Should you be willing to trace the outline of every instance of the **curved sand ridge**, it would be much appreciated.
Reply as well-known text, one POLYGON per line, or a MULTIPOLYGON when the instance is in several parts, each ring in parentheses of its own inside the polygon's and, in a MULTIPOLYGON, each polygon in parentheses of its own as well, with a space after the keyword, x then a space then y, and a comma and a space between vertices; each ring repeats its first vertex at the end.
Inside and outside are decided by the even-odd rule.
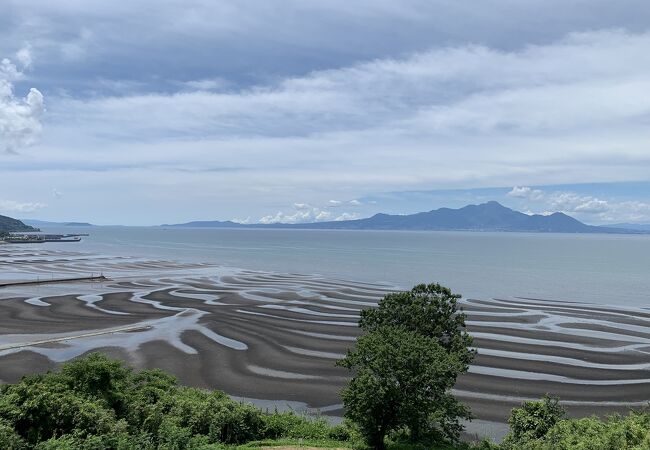
MULTIPOLYGON (((347 372, 334 366, 360 333, 356 325, 360 309, 373 306, 393 286, 329 279, 309 275, 254 272, 201 264, 185 264, 129 258, 112 258, 69 252, 22 248, 0 250, 0 268, 4 280, 28 279, 50 273, 61 277, 102 271, 113 280, 0 288, 0 381, 15 381, 26 373, 54 367, 58 363, 96 349, 124 359, 139 367, 160 367, 175 374, 186 384, 222 389, 237 397, 302 404, 336 415, 341 413, 339 392, 346 382, 347 372)), ((643 405, 650 401, 650 311, 642 309, 615 309, 597 305, 518 298, 504 299, 467 299, 463 303, 479 354, 469 373, 461 378, 455 392, 472 406, 477 418, 503 422, 512 406, 547 393, 560 396, 574 414, 605 413, 643 405)))

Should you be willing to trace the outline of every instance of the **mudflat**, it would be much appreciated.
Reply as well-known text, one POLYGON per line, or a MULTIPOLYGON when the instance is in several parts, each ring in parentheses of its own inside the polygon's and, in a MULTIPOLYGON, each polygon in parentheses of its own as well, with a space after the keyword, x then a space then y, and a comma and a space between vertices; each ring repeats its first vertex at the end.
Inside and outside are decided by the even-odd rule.
MULTIPOLYGON (((141 368, 159 367, 176 375, 184 384, 223 390, 235 397, 250 400, 263 407, 320 410, 322 414, 338 416, 342 413, 340 394, 349 374, 335 365, 360 333, 356 325, 360 309, 373 307, 385 293, 395 290, 394 286, 325 278, 314 275, 256 272, 211 265, 105 256, 9 245, 0 248, 1 281, 42 280, 41 284, 0 287, 0 382, 13 382, 28 374, 48 370, 67 360, 92 351, 101 351, 141 368), (73 278, 103 273, 108 280, 47 283, 47 279, 73 278)), ((650 402, 650 311, 538 299, 511 298, 507 299, 465 299, 462 304, 479 353, 473 366, 456 386, 456 394, 471 406, 478 420, 504 423, 511 408, 526 400, 548 394, 560 396, 572 415, 619 413, 650 402)))

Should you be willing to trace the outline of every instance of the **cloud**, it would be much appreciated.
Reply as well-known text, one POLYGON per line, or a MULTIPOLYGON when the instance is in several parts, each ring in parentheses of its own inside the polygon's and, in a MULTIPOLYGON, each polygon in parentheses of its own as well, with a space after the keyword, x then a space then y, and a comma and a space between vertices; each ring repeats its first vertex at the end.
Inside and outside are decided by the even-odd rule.
POLYGON ((44 110, 44 102, 43 95, 36 88, 31 88, 24 98, 16 97, 14 93, 14 82, 21 80, 24 76, 23 70, 32 64, 31 55, 29 48, 24 48, 17 53, 17 58, 21 64, 21 68, 17 67, 11 60, 5 58, 0 61, 0 152, 14 153, 19 149, 34 143, 41 131, 40 117, 44 110))
POLYGON ((33 60, 32 61, 31 46, 27 45, 20 49, 16 54, 16 58, 22 66, 22 67, 26 69, 31 67, 33 60))
POLYGON ((192 90, 206 91, 223 90, 228 88, 231 84, 228 80, 221 78, 207 78, 209 79, 191 80, 180 84, 192 90))
POLYGON ((46 205, 41 203, 37 203, 31 202, 24 203, 10 200, 4 200, 0 199, 0 211, 11 213, 19 212, 20 213, 27 213, 36 211, 46 207, 46 205))
POLYGON ((251 218, 249 217, 247 217, 243 219, 241 218, 232 218, 231 221, 235 223, 243 224, 247 224, 251 223, 251 218))
MULTIPOLYGON (((303 203, 293 203, 293 211, 289 212, 278 211, 275 215, 267 215, 260 218, 258 222, 264 224, 281 223, 294 224, 301 223, 320 222, 334 220, 347 220, 356 216, 356 215, 344 212, 339 215, 334 217, 330 211, 303 203)), ((338 207, 340 202, 334 200, 330 200, 325 207, 330 208, 333 202, 338 207)))
POLYGON ((331 208, 337 208, 345 206, 352 207, 360 206, 363 204, 358 200, 354 199, 352 200, 347 201, 335 200, 330 200, 327 202, 326 207, 331 208))
POLYGON ((259 223, 265 224, 282 223, 292 224, 325 221, 331 219, 331 213, 315 208, 303 208, 295 210, 292 212, 287 213, 279 211, 274 215, 267 215, 259 219, 259 223))
POLYGON ((585 213, 589 214, 602 213, 609 211, 612 207, 608 201, 589 196, 580 195, 569 192, 559 192, 548 195, 546 202, 555 209, 558 210, 571 213, 585 213))
POLYGON ((334 219, 335 221, 339 221, 352 220, 360 218, 359 214, 355 213, 343 213, 334 219))
MULTIPOLYGON (((186 214, 200 215, 207 201, 219 202, 224 217, 264 216, 263 220, 315 220, 322 211, 334 211, 328 199, 365 198, 383 192, 499 186, 517 186, 511 197, 535 202, 535 188, 524 193, 525 186, 645 180, 650 172, 648 121, 650 110, 650 32, 603 29, 538 40, 536 44, 519 40, 507 46, 460 43, 427 48, 431 40, 422 40, 414 52, 389 51, 359 60, 317 65, 316 70, 267 73, 237 82, 226 91, 200 90, 201 82, 231 76, 224 70, 204 71, 205 55, 196 53, 181 80, 199 80, 194 87, 165 84, 164 89, 151 79, 117 94, 82 95, 73 89, 67 94, 48 95, 47 125, 37 161, 0 168, 0 189, 10 189, 12 181, 28 176, 45 186, 59 186, 79 207, 90 208, 96 214, 123 214, 131 220, 150 221, 155 212, 163 223, 169 199, 179 197, 186 214), (296 197, 306 206, 269 215, 271 205, 291 205, 296 197), (205 167, 236 166, 237 172, 210 173, 205 167), (112 211, 96 200, 115 201, 112 211), (127 215, 123 207, 127 202, 132 209, 127 215)), ((594 218, 609 199, 596 198, 573 207, 594 218)), ((183 23, 202 22, 202 18, 183 15, 183 23)), ((348 202, 338 210, 361 206, 348 202)), ((245 34, 248 27, 227 29, 245 34)), ((164 72, 157 79, 174 80, 164 72)), ((160 56, 148 53, 144 59, 160 56)))
POLYGON ((534 200, 540 200, 544 195, 541 190, 533 189, 529 187, 521 186, 522 187, 515 186, 507 195, 511 197, 527 199, 534 200))
MULTIPOLYGON (((351 220, 360 218, 359 213, 342 212, 337 215, 333 215, 330 211, 316 207, 300 203, 293 204, 294 211, 287 213, 280 211, 273 215, 268 215, 260 218, 259 223, 265 224, 280 223, 295 224, 328 221, 336 221, 351 220)), ((327 203, 326 208, 339 207, 351 202, 342 202, 331 200, 327 203), (335 202, 333 206, 331 202, 335 202)))
MULTIPOLYGON (((513 188, 507 195, 516 198, 521 199, 538 204, 544 210, 539 214, 547 214, 558 211, 575 216, 584 220, 601 223, 624 222, 650 222, 650 204, 642 201, 605 199, 590 195, 586 195, 568 191, 558 191, 546 192, 540 189, 534 189, 522 186, 513 188)), ((529 207, 528 212, 533 213, 529 207)))

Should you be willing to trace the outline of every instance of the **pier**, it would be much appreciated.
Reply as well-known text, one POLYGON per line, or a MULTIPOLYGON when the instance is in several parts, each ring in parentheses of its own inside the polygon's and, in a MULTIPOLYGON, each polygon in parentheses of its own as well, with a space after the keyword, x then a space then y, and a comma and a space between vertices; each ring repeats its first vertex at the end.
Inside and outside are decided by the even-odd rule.
POLYGON ((0 288, 5 287, 28 285, 50 284, 55 283, 75 282, 84 281, 107 281, 110 279, 103 275, 94 275, 82 277, 64 278, 46 278, 34 280, 15 281, 5 282, 0 282, 0 288))

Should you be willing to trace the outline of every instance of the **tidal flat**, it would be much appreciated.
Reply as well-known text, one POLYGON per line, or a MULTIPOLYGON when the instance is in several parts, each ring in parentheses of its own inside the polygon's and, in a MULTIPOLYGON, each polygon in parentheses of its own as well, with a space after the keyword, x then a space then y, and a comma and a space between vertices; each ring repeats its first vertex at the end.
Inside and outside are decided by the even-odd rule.
MULTIPOLYGON (((15 382, 25 375, 54 369, 58 364, 89 352, 100 351, 139 368, 160 368, 175 374, 184 385, 223 390, 234 397, 251 400, 267 407, 306 409, 334 417, 342 416, 340 392, 347 382, 348 373, 335 365, 360 333, 356 325, 360 309, 373 307, 383 295, 396 289, 394 285, 364 282, 305 274, 253 271, 208 264, 106 255, 25 245, 0 247, 0 283, 39 279, 41 284, 0 286, 0 382, 15 382), (48 283, 48 279, 75 278, 103 273, 107 280, 48 283)), ((607 414, 644 406, 650 401, 650 310, 636 307, 615 307, 577 302, 514 297, 510 298, 469 298, 461 300, 478 355, 469 372, 456 385, 456 395, 469 404, 480 423, 504 424, 512 407, 547 394, 559 396, 571 415, 607 414)))

